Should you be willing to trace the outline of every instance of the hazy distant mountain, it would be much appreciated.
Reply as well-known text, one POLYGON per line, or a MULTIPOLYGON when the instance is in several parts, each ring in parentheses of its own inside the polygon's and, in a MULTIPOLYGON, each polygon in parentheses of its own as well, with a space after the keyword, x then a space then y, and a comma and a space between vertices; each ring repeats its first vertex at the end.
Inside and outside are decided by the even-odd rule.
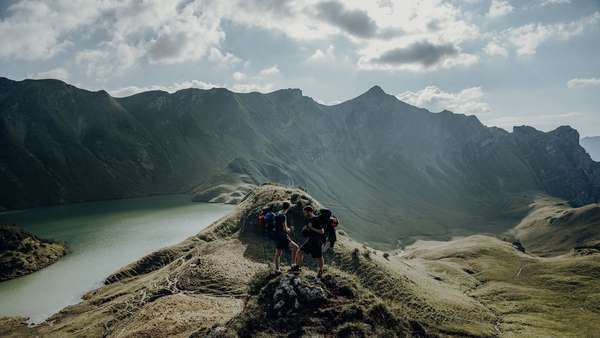
POLYGON ((586 150, 594 160, 600 162, 600 136, 595 136, 597 137, 586 137, 581 140, 581 144, 586 150))
POLYGON ((11 209, 69 202, 187 191, 198 185, 209 186, 239 175, 244 182, 276 181, 290 185, 302 185, 324 203, 335 208, 357 239, 388 243, 420 235, 443 236, 466 228, 481 231, 503 228, 521 217, 534 194, 541 192, 569 200, 575 207, 597 201, 600 196, 600 164, 593 162, 580 145, 578 132, 566 126, 546 134, 529 127, 517 127, 512 133, 484 126, 477 118, 448 112, 434 113, 404 103, 376 86, 357 98, 332 106, 321 105, 294 88, 266 94, 255 93, 241 94, 222 89, 187 89, 171 94, 154 90, 124 98, 114 98, 104 91, 89 92, 55 80, 27 80, 18 82, 0 79, 0 203, 4 208, 11 209))

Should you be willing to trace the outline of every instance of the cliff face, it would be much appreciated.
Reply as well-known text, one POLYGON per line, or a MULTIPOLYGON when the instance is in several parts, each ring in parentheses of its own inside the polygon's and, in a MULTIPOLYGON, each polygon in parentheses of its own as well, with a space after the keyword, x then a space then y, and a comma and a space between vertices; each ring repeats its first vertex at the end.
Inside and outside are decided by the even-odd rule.
POLYGON ((532 169, 539 185, 546 193, 566 199, 576 206, 580 206, 598 201, 600 194, 600 164, 591 160, 590 156, 586 152, 579 144, 579 132, 569 127, 560 127, 550 133, 544 133, 529 127, 519 127, 514 130, 513 136, 523 159, 532 169))
POLYGON ((296 89, 282 90, 267 94, 241 94, 222 89, 186 89, 173 94, 154 91, 117 99, 104 92, 90 92, 53 80, 15 82, 7 79, 0 79, 0 182, 5 189, 0 190, 0 206, 10 209, 69 202, 187 191, 197 186, 197 199, 235 200, 239 194, 236 190, 240 184, 246 190, 255 184, 267 181, 303 186, 325 203, 336 206, 352 234, 373 244, 409 241, 418 235, 441 236, 468 230, 493 231, 513 223, 524 214, 523 206, 530 202, 532 193, 543 192, 568 200, 576 206, 599 200, 599 164, 592 161, 578 144, 575 131, 567 127, 545 134, 530 128, 518 128, 512 133, 482 125, 475 117, 447 112, 433 113, 409 105, 375 87, 356 98, 334 106, 320 105, 296 89))

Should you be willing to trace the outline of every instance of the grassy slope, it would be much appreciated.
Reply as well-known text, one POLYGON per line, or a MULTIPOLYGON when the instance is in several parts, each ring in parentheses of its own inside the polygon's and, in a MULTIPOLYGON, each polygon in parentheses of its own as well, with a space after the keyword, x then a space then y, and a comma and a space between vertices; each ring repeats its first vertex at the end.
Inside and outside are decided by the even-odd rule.
MULTIPOLYGON (((600 255, 541 258, 519 252, 510 244, 488 236, 474 236, 434 245, 419 241, 405 251, 390 256, 362 245, 342 234, 337 252, 326 257, 329 264, 328 277, 338 281, 331 286, 327 281, 322 286, 330 295, 321 312, 301 312, 288 319, 265 320, 263 310, 270 305, 273 287, 280 279, 265 274, 272 247, 257 234, 254 213, 265 204, 289 199, 318 205, 314 200, 301 191, 278 186, 262 186, 250 195, 230 214, 201 233, 175 246, 161 250, 125 267, 108 278, 109 284, 87 294, 80 304, 68 307, 44 323, 30 328, 19 324, 19 319, 0 319, 0 336, 18 337, 39 335, 50 336, 128 337, 201 336, 209 332, 227 336, 263 336, 299 334, 322 336, 334 335, 468 337, 524 336, 531 337, 566 337, 593 336, 598 329, 600 290, 600 255), (351 288, 352 297, 339 292, 340 286, 351 288), (322 316, 330 316, 331 321, 324 321, 322 316), (303 331, 299 331, 298 323, 302 323, 303 331)), ((299 225, 299 207, 291 213, 291 223, 299 225)), ((306 271, 300 277, 308 284, 315 273, 306 271)))
POLYGON ((592 204, 577 208, 572 208, 565 202, 559 199, 540 195, 531 206, 533 210, 513 229, 513 235, 522 242, 527 250, 538 255, 550 256, 570 252, 573 248, 600 245, 600 205, 592 204))
POLYGON ((565 255, 549 258, 543 258, 519 252, 510 244, 488 236, 472 236, 464 239, 427 246, 417 244, 408 249, 406 253, 395 259, 421 266, 447 283, 459 286, 465 294, 482 303, 497 316, 497 327, 501 336, 538 337, 593 337, 598 335, 600 324, 597 319, 600 314, 600 308, 597 304, 600 297, 600 286, 597 281, 600 276, 600 255, 580 256, 565 255), (464 278, 463 272, 467 272, 468 278, 464 278))

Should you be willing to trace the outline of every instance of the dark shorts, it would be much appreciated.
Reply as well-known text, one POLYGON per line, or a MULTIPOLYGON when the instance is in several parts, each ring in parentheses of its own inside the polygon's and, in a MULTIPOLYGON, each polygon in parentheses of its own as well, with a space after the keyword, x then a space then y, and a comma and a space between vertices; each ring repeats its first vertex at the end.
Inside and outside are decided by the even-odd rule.
POLYGON ((322 256, 322 244, 320 240, 316 238, 311 238, 305 243, 299 249, 305 253, 309 254, 314 258, 321 258, 322 256))
POLYGON ((275 233, 274 237, 277 250, 278 249, 288 249, 291 241, 287 233, 275 233))

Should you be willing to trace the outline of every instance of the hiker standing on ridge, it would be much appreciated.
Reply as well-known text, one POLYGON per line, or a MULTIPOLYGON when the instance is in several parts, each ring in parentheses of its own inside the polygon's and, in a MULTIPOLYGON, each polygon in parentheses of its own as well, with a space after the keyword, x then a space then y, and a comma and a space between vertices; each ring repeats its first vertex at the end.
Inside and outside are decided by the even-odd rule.
POLYGON ((296 265, 292 267, 292 271, 299 271, 303 262, 305 252, 309 254, 318 261, 319 265, 318 277, 320 278, 323 274, 324 262, 322 251, 322 241, 324 233, 319 217, 315 216, 313 207, 308 206, 304 208, 304 215, 307 222, 302 231, 303 235, 307 236, 308 240, 301 246, 296 256, 296 265))
POLYGON ((289 235, 290 231, 287 222, 287 213, 290 207, 290 202, 284 202, 282 211, 277 214, 274 218, 274 238, 276 246, 273 261, 274 261, 275 269, 278 273, 280 270, 280 261, 283 254, 284 250, 289 248, 291 252, 291 257, 292 265, 295 261, 299 246, 295 242, 291 240, 289 235))

